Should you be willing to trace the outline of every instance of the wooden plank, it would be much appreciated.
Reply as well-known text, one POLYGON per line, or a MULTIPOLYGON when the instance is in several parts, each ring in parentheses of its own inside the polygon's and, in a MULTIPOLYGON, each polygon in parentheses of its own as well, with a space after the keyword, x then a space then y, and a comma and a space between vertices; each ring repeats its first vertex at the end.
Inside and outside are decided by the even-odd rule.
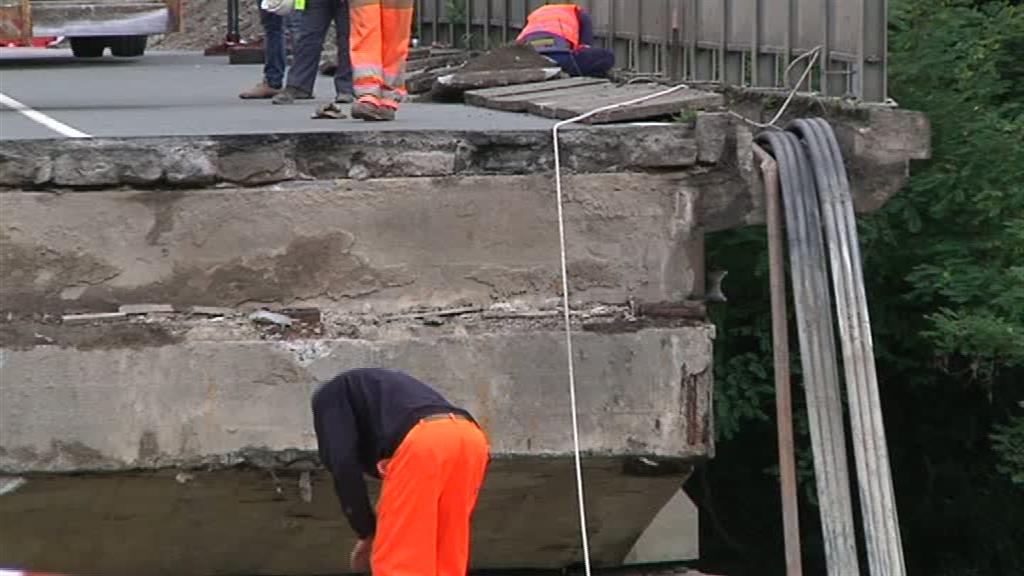
MULTIPOLYGON (((724 98, 721 94, 706 92, 683 90, 675 93, 636 105, 611 111, 597 115, 584 122, 588 124, 597 124, 617 122, 635 121, 680 113, 684 110, 697 110, 716 109, 724 106, 724 98)), ((598 107, 587 103, 583 103, 575 110, 567 110, 567 119, 598 107)))
POLYGON ((595 84, 608 84, 609 82, 602 78, 592 78, 578 77, 576 78, 561 78, 557 80, 549 80, 532 84, 523 84, 516 86, 500 86, 496 88, 485 88, 466 93, 467 96, 471 94, 477 96, 487 98, 496 98, 518 94, 526 94, 530 92, 539 92, 545 90, 558 90, 564 88, 576 88, 582 86, 591 86, 595 84))
POLYGON ((555 92, 532 95, 534 98, 528 98, 527 104, 524 110, 532 114, 552 118, 556 118, 556 111, 571 106, 575 103, 586 101, 599 101, 607 99, 611 102, 616 102, 646 95, 654 92, 645 87, 637 86, 618 86, 610 83, 577 89, 563 90, 555 92))
POLYGON ((460 93, 471 90, 528 83, 534 83, 541 82, 559 73, 557 68, 526 68, 524 69, 480 71, 476 72, 467 72, 460 70, 450 75, 439 77, 434 87, 449 91, 456 91, 460 93))
POLYGON ((544 82, 492 88, 470 91, 465 94, 467 104, 482 106, 479 102, 487 99, 552 90, 585 86, 608 83, 607 80, 596 78, 578 77, 544 81, 544 82))
MULTIPOLYGON (((667 95, 627 107, 614 109, 594 116, 583 122, 591 124, 632 121, 640 120, 675 114, 685 109, 698 109, 715 108, 724 104, 724 98, 719 94, 685 89, 667 95)), ((641 87, 627 86, 597 91, 587 95, 570 95, 569 97, 536 104, 528 109, 532 112, 547 117, 559 119, 568 119, 598 108, 650 95, 664 89, 664 87, 641 87)))
POLYGON ((588 97, 596 90, 601 90, 613 85, 609 83, 605 84, 589 85, 556 90, 543 91, 525 94, 520 94, 497 98, 488 99, 486 107, 505 111, 528 112, 535 108, 537 102, 549 102, 557 100, 588 97))

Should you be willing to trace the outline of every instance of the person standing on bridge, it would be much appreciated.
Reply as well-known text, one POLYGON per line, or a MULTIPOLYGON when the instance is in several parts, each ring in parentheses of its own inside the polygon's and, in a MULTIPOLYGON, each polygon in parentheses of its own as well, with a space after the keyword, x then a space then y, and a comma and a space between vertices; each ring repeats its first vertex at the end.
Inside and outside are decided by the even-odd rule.
POLYGON ((297 100, 312 99, 315 82, 319 67, 323 45, 328 29, 333 21, 335 28, 336 48, 336 69, 334 75, 335 103, 349 103, 353 101, 352 70, 349 55, 349 0, 305 0, 300 31, 295 47, 293 63, 287 74, 287 78, 284 89, 274 96, 272 102, 276 104, 290 104, 297 100))
POLYGON ((614 65, 614 53, 609 50, 592 47, 593 39, 593 25, 588 12, 574 3, 544 5, 533 11, 528 17, 526 26, 516 39, 517 43, 531 46, 539 53, 557 62, 564 71, 572 76, 581 76, 604 77, 614 65))
POLYGON ((342 510, 359 539, 350 556, 351 569, 356 572, 372 570, 373 576, 402 576, 415 575, 466 576, 469 560, 471 517, 489 460, 488 438, 467 411, 454 407, 431 387, 402 372, 380 369, 357 369, 342 373, 318 388, 311 403, 320 459, 331 472, 342 510), (383 479, 376 517, 372 509, 363 473, 383 479))
POLYGON ((352 117, 369 121, 386 121, 393 120, 401 102, 407 93, 404 81, 405 66, 410 44, 414 0, 351 0, 351 26, 350 49, 354 81, 354 89, 357 100, 351 111, 352 117))
POLYGON ((239 94, 241 99, 269 99, 278 94, 282 88, 287 62, 286 28, 290 38, 294 41, 301 26, 302 10, 294 10, 294 1, 264 0, 259 2, 260 18, 264 36, 264 59, 263 80, 252 88, 239 94))

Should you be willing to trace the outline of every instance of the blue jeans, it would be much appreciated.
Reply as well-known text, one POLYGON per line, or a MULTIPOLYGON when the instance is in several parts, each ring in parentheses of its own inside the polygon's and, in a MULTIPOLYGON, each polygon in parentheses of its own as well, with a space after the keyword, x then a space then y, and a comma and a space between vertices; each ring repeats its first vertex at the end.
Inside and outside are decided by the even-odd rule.
POLYGON ((282 88, 287 60, 287 46, 285 38, 286 26, 290 37, 294 40, 297 36, 297 29, 300 24, 302 15, 300 11, 295 11, 291 14, 283 17, 260 9, 261 24, 264 34, 264 50, 265 54, 264 77, 266 84, 274 88, 282 88))
POLYGON ((542 52, 543 55, 556 61, 563 70, 571 76, 605 77, 614 64, 614 54, 609 50, 599 48, 587 47, 574 52, 542 52))

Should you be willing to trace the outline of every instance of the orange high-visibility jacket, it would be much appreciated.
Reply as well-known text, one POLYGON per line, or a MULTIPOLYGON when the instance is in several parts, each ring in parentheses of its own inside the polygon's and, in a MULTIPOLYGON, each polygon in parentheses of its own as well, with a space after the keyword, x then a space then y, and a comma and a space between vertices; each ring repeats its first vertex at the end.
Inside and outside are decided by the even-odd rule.
POLYGON ((517 38, 517 42, 522 40, 529 35, 541 32, 559 36, 568 41, 574 51, 579 46, 579 27, 578 12, 580 8, 574 4, 550 4, 541 7, 532 12, 528 17, 527 25, 517 38))

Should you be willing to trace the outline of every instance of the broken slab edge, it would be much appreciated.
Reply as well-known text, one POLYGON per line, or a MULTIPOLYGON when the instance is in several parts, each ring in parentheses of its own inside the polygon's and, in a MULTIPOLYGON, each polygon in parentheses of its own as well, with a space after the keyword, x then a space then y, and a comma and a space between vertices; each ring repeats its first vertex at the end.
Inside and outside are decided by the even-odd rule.
MULTIPOLYGON (((63 463, 47 464, 30 464, 11 462, 5 455, 6 449, 0 448, 0 478, 20 478, 29 480, 33 478, 69 475, 105 475, 126 473, 170 471, 191 472, 198 471, 213 472, 231 469, 280 470, 325 470, 317 451, 299 448, 278 450, 262 447, 247 447, 236 451, 220 454, 210 454, 189 458, 175 458, 165 457, 129 462, 110 460, 103 462, 92 462, 84 466, 63 463)), ((677 474, 696 463, 708 460, 712 455, 705 450, 694 448, 682 452, 666 453, 655 451, 627 453, 607 450, 583 450, 580 454, 583 459, 613 459, 622 461, 624 474, 636 476, 660 476, 677 474), (646 467, 639 462, 655 463, 646 467)), ((510 461, 533 459, 574 459, 573 452, 535 451, 526 452, 492 452, 491 459, 510 461)))
MULTIPOLYGON (((198 188, 220 183, 254 186, 293 181, 475 175, 514 175, 553 171, 554 165, 552 135, 548 129, 489 133, 476 131, 401 131, 109 138, 74 140, 30 140, 6 142, 0 153, 0 190, 73 189, 91 190, 118 187, 147 188, 198 188), (308 155, 301 150, 321 150, 322 154, 308 155)), ((693 127, 686 124, 666 124, 655 126, 618 125, 593 129, 574 129, 564 131, 563 169, 576 173, 596 173, 646 171, 652 166, 684 168, 696 163, 695 154, 678 154, 671 149, 645 147, 643 141, 672 142, 697 150, 693 127)))

